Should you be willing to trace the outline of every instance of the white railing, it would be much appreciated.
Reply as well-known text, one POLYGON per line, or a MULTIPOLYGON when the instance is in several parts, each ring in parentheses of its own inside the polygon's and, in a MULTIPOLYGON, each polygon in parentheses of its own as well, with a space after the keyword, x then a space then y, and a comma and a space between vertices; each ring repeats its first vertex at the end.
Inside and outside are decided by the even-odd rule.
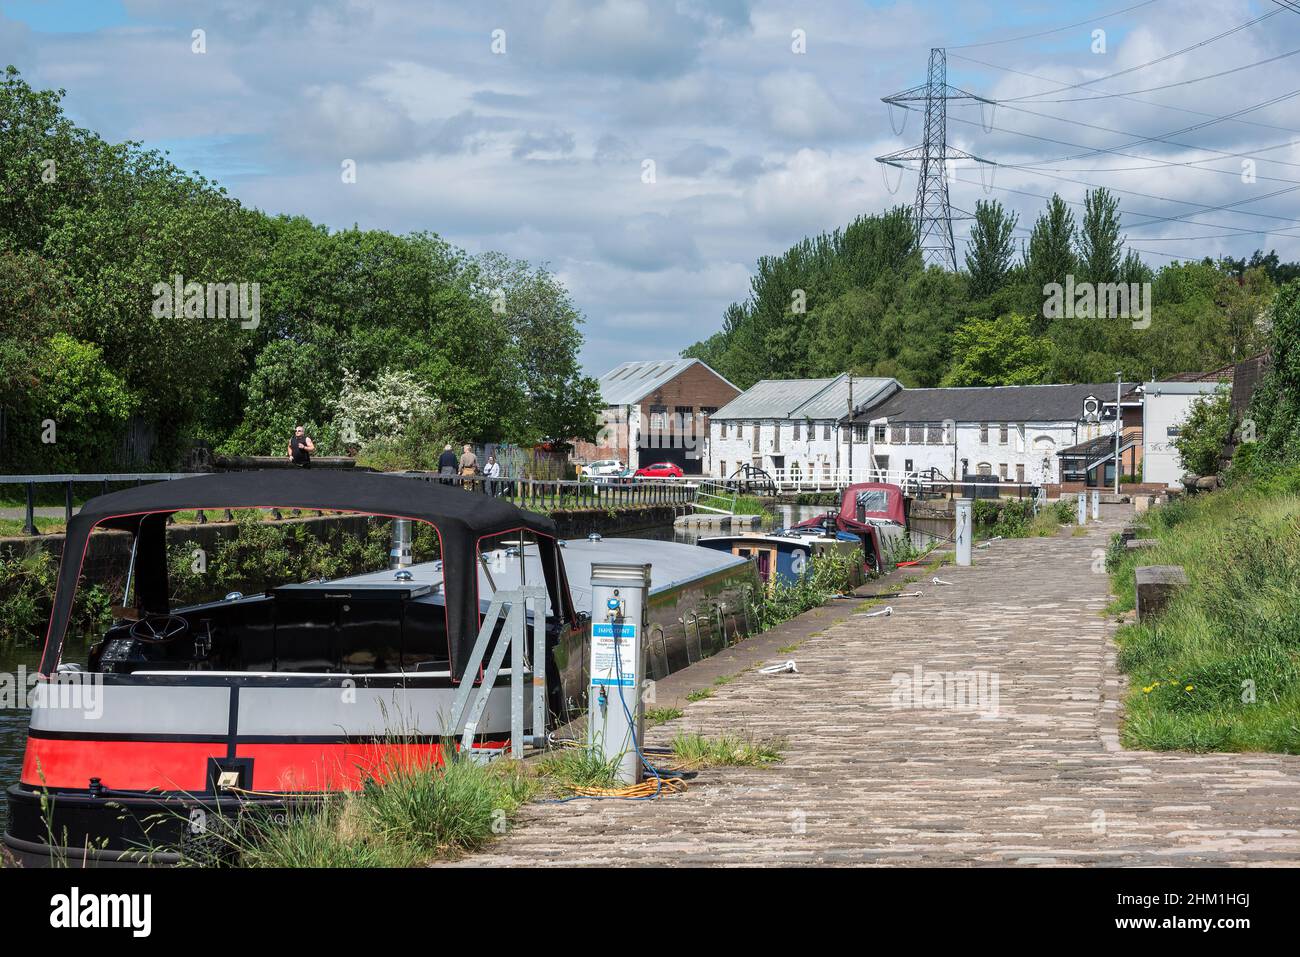
POLYGON ((802 469, 786 468, 766 470, 779 492, 811 492, 840 490, 850 485, 867 482, 874 482, 898 485, 906 492, 912 493, 929 486, 930 474, 926 472, 881 469, 864 467, 826 469, 818 468, 802 469))

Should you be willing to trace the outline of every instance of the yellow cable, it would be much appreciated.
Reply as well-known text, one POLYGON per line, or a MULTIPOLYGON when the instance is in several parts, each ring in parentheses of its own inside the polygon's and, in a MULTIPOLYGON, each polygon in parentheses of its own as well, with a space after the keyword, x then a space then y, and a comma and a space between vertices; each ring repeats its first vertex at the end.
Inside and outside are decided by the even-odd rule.
POLYGON ((619 788, 611 788, 575 786, 571 789, 578 795, 592 797, 622 797, 627 798, 650 797, 658 793, 680 793, 687 790, 687 784, 683 779, 676 777, 666 777, 661 779, 647 778, 638 784, 619 788))

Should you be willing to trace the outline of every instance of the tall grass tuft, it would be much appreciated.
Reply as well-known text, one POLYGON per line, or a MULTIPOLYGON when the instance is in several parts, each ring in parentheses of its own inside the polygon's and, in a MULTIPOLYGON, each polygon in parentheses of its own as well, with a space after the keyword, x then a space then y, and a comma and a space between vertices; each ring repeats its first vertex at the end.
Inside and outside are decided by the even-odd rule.
POLYGON ((467 757, 453 757, 442 765, 395 763, 366 780, 360 791, 333 795, 321 801, 292 805, 282 812, 270 813, 254 810, 244 813, 236 826, 223 829, 223 851, 195 863, 230 863, 245 867, 412 867, 475 850, 502 832, 534 791, 535 783, 509 761, 482 765, 467 757))
POLYGON ((734 734, 726 734, 711 738, 698 733, 684 733, 674 736, 671 742, 672 751, 682 770, 727 766, 763 767, 780 760, 784 742, 777 740, 766 740, 760 741, 734 734))

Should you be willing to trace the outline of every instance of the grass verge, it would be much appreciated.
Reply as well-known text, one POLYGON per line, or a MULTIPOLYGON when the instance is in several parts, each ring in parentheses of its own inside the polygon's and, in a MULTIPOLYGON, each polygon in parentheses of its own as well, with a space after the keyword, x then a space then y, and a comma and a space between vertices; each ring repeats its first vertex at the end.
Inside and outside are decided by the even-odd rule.
POLYGON ((1126 746, 1159 750, 1300 752, 1300 469, 1242 482, 1222 490, 1174 501, 1147 514, 1145 537, 1156 540, 1152 547, 1131 553, 1113 540, 1107 562, 1116 599, 1108 611, 1119 616, 1135 607, 1134 568, 1147 565, 1182 565, 1190 581, 1154 622, 1125 624, 1117 634, 1120 668, 1132 677, 1122 738, 1126 746))

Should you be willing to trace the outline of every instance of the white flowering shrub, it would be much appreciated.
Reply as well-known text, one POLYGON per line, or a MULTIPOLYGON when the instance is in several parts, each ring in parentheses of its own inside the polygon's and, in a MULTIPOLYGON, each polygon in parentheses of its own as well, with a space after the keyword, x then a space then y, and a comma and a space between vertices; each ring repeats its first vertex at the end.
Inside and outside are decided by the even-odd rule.
POLYGON ((415 423, 419 423, 421 432, 439 418, 439 403, 435 396, 409 371, 385 370, 369 381, 363 381, 356 372, 345 370, 333 424, 342 437, 344 445, 363 451, 376 442, 401 442, 415 423))

